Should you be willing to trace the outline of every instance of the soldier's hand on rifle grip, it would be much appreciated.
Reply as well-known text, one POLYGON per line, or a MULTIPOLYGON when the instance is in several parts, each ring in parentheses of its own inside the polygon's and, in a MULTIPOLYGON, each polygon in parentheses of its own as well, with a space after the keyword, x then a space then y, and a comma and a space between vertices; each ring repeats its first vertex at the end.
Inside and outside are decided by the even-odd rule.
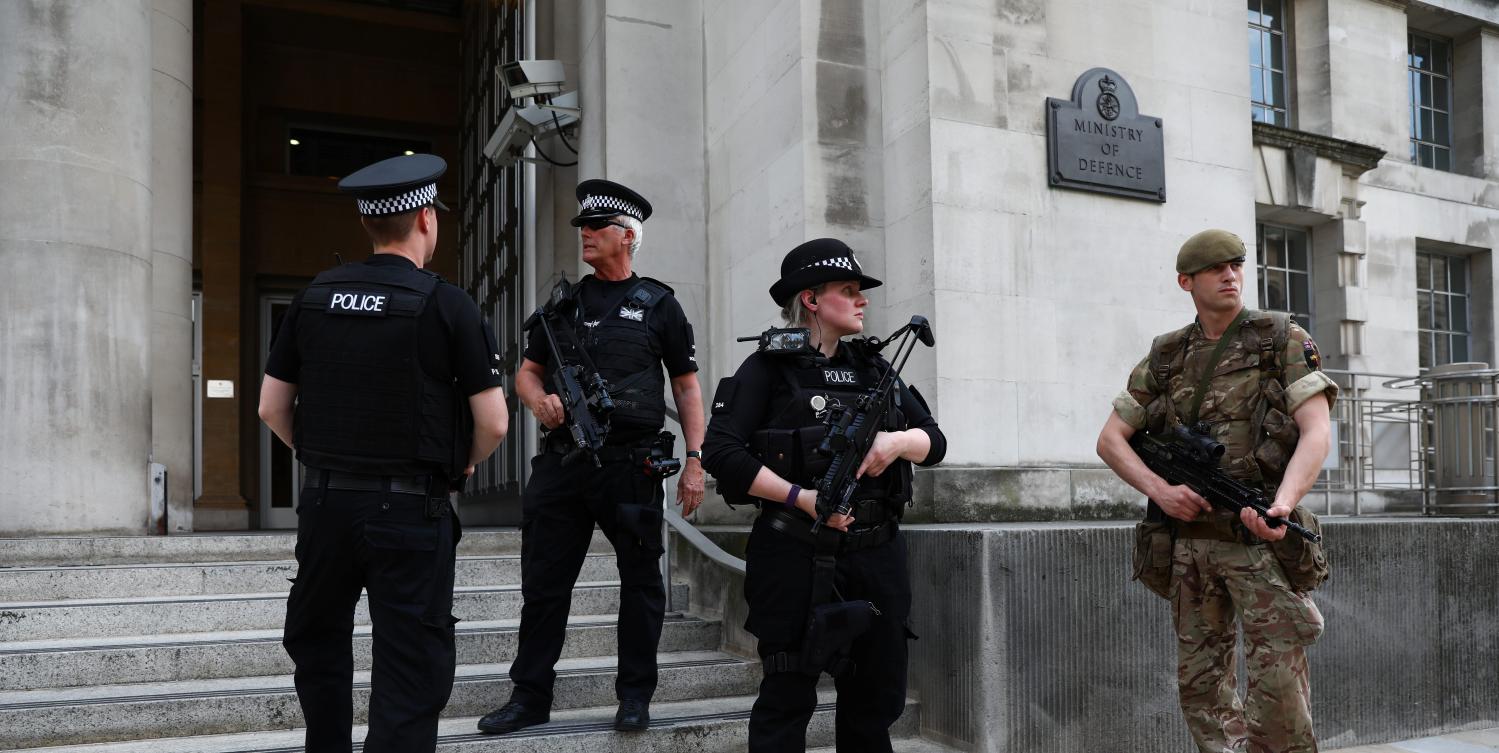
POLYGON ((1195 520, 1201 512, 1209 512, 1212 508, 1209 502, 1185 485, 1170 485, 1163 482, 1162 487, 1150 495, 1150 499, 1156 503, 1166 514, 1174 518, 1185 521, 1195 520))
POLYGON ((554 429, 562 425, 565 419, 565 413, 560 398, 554 394, 546 394, 533 404, 528 404, 528 407, 546 429, 554 429))
MULTIPOLYGON (((1265 519, 1261 518, 1254 510, 1247 507, 1240 511, 1241 521, 1248 530, 1256 536, 1267 541, 1275 541, 1284 538, 1290 530, 1285 526, 1270 527, 1265 519)), ((1291 509, 1283 504, 1277 502, 1268 509, 1267 514, 1271 517, 1288 519, 1291 513, 1291 509)))
POLYGON ((893 432, 879 431, 876 435, 870 450, 866 454, 855 474, 855 478, 861 478, 866 474, 877 477, 906 451, 907 446, 906 435, 902 432, 893 432))

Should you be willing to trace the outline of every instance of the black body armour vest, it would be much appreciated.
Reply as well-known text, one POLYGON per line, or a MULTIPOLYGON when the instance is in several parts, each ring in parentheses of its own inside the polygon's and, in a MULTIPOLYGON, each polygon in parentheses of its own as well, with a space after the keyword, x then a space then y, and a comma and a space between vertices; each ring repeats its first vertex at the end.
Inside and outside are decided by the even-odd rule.
MULTIPOLYGON (((806 356, 771 357, 780 367, 791 393, 765 427, 751 437, 751 452, 778 475, 805 488, 812 488, 830 464, 830 458, 815 451, 826 433, 823 421, 829 410, 839 405, 853 409, 859 397, 876 384, 886 364, 882 359, 869 359, 859 352, 860 345, 842 344, 839 349, 849 356, 835 364, 819 363, 806 356)), ((864 476, 854 496, 855 500, 882 500, 889 514, 899 518, 911 496, 912 463, 898 459, 878 477, 864 476)), ((887 431, 905 430, 907 425, 897 391, 880 429, 887 431)))
POLYGON ((442 278, 419 269, 351 263, 320 273, 303 295, 295 333, 302 360, 293 434, 299 460, 312 467, 371 474, 461 473, 466 464, 472 428, 466 401, 452 381, 433 378, 423 370, 419 357, 419 319, 442 278))
MULTIPOLYGON (((581 284, 573 288, 574 315, 570 320, 577 341, 587 352, 594 365, 608 384, 609 394, 615 405, 610 417, 610 434, 638 434, 645 430, 658 431, 665 422, 665 380, 660 347, 650 336, 650 318, 655 305, 672 293, 671 288, 650 278, 640 278, 638 282, 612 297, 602 311, 589 313, 600 316, 595 326, 585 326, 581 298, 581 284)), ((548 361, 547 372, 549 377, 559 361, 553 358, 548 361)), ((559 347, 569 347, 559 341, 559 347)))

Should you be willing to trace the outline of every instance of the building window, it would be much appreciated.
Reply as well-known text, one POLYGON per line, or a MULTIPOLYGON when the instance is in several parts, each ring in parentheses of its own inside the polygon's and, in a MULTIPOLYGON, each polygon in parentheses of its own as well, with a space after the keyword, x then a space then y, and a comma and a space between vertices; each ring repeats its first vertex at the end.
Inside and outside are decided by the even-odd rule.
POLYGON ((431 152, 431 142, 416 138, 294 127, 288 129, 287 145, 288 153, 288 174, 340 178, 379 160, 407 154, 431 152))
POLYGON ((1465 257, 1425 252, 1417 252, 1417 293, 1419 344, 1419 365, 1422 369, 1469 360, 1470 323, 1469 314, 1469 283, 1468 262, 1465 257))
POLYGON ((1253 120, 1280 126, 1288 126, 1285 23, 1282 0, 1248 0, 1251 100, 1253 120))
POLYGON ((1414 33, 1408 33, 1408 72, 1410 87, 1411 160, 1416 164, 1450 172, 1452 139, 1451 124, 1452 103, 1451 94, 1452 48, 1449 41, 1414 33))
POLYGON ((1265 310, 1290 313, 1295 321, 1310 333, 1312 316, 1311 299, 1309 237, 1304 230, 1259 223, 1257 227, 1259 298, 1261 307, 1265 310))

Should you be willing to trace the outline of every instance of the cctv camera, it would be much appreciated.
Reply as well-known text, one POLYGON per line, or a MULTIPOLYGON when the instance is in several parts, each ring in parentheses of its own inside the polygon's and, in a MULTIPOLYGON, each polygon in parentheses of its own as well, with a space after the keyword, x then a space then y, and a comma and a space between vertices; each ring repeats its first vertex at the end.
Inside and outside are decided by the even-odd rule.
POLYGON ((511 107, 485 145, 483 152, 496 165, 508 164, 518 158, 532 139, 539 141, 555 136, 563 130, 579 122, 581 113, 579 109, 577 92, 571 92, 555 97, 548 105, 535 105, 523 108, 511 107))
POLYGON ((497 165, 506 165, 515 160, 525 149, 534 135, 534 129, 526 118, 521 117, 521 108, 512 107, 506 114, 485 145, 483 151, 484 155, 497 165))
POLYGON ((500 65, 499 74, 506 87, 511 98, 517 100, 529 97, 539 97, 561 92, 565 84, 565 74, 562 62, 554 60, 519 60, 500 65))

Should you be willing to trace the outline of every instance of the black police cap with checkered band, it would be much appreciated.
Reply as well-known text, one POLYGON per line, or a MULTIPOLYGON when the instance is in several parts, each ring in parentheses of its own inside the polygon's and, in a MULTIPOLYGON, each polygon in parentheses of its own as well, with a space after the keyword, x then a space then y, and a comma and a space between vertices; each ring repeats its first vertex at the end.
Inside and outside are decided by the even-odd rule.
POLYGON ((384 216, 404 213, 430 205, 446 210, 447 206, 437 199, 436 181, 445 173, 447 166, 442 158, 429 154, 413 154, 390 158, 367 166, 342 179, 338 184, 339 190, 355 195, 359 213, 365 216, 384 216))
POLYGON ((575 193, 580 205, 580 213, 571 220, 573 227, 578 227, 588 220, 626 215, 643 222, 650 217, 652 210, 650 203, 636 192, 618 183, 602 179, 590 179, 579 183, 575 193))
POLYGON ((781 267, 781 278, 770 289, 770 294, 777 304, 783 306, 799 291, 816 287, 822 283, 849 280, 858 280, 862 291, 883 285, 881 281, 863 274, 862 268, 852 250, 842 241, 830 238, 821 238, 808 241, 794 248, 784 257, 781 267))

